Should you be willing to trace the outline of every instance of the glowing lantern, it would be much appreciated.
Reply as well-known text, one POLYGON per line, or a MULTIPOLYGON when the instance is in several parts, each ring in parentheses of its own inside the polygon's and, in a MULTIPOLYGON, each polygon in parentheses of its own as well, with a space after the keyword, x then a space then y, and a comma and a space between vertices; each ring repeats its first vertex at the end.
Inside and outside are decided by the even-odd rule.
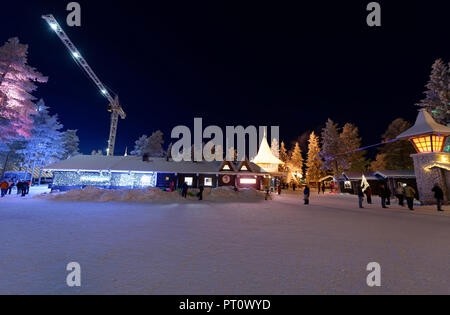
POLYGON ((398 139, 405 140, 410 140, 419 154, 443 152, 446 139, 450 134, 450 128, 446 126, 436 123, 430 114, 425 110, 421 110, 414 126, 397 137, 398 139))
POLYGON ((438 135, 431 135, 429 136, 428 136, 413 138, 411 140, 415 147, 418 153, 425 153, 442 152, 444 147, 446 137, 438 135))

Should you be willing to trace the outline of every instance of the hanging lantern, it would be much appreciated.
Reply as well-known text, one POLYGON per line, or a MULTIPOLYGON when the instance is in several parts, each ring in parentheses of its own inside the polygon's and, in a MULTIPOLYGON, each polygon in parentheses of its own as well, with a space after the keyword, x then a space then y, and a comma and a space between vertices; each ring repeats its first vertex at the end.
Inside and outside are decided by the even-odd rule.
POLYGON ((430 153, 441 152, 443 151, 446 137, 445 136, 437 135, 429 135, 427 136, 417 137, 410 139, 413 144, 415 148, 418 153, 430 153))

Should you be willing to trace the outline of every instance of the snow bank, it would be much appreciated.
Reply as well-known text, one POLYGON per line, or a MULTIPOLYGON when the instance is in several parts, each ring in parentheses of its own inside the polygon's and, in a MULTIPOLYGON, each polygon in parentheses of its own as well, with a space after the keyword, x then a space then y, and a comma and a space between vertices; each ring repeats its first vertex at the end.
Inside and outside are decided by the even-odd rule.
MULTIPOLYGON (((157 188, 139 189, 132 189, 112 190, 90 187, 83 189, 76 189, 65 192, 56 192, 48 194, 37 195, 35 198, 56 201, 79 201, 102 202, 159 202, 164 203, 190 201, 194 201, 199 198, 190 196, 186 199, 182 198, 180 192, 166 192, 157 188)), ((253 189, 243 189, 236 193, 231 187, 221 187, 213 189, 205 189, 204 194, 204 200, 211 201, 256 201, 265 199, 263 194, 253 189)), ((196 195, 198 191, 196 188, 189 191, 196 195)))

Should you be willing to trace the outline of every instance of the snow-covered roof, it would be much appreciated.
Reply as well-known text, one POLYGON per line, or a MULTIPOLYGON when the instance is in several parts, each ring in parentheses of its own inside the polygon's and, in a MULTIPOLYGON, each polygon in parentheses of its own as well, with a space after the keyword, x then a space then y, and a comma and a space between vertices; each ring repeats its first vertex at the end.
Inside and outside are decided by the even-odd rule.
POLYGON ((265 135, 262 141, 257 155, 252 161, 253 163, 258 164, 276 164, 278 165, 285 164, 273 154, 271 149, 268 143, 267 138, 265 135))
MULTIPOLYGON (((114 171, 119 172, 123 171, 146 172, 175 173, 187 173, 191 174, 202 173, 218 173, 222 162, 186 162, 184 161, 180 162, 168 161, 164 158, 150 158, 149 162, 143 161, 141 157, 133 156, 106 156, 84 155, 79 155, 67 160, 61 161, 43 168, 48 171, 71 171, 75 170, 86 171, 114 171)), ((266 173, 261 168, 250 162, 251 170, 255 173, 266 173)))
POLYGON ((428 112, 424 109, 422 109, 419 114, 417 118, 416 122, 414 126, 398 136, 397 139, 405 140, 409 140, 411 138, 422 135, 435 134, 446 135, 450 135, 450 128, 446 126, 437 123, 428 112))
POLYGON ((412 170, 387 170, 385 171, 378 171, 374 173, 375 176, 379 176, 385 178, 415 178, 415 172, 412 170))

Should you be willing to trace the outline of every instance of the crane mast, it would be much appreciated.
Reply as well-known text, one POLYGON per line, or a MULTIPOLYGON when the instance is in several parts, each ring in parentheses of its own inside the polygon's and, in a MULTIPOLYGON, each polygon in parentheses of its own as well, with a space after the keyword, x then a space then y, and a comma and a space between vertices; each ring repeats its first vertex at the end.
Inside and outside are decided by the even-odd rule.
POLYGON ((107 156, 113 156, 114 154, 115 144, 117 132, 119 118, 126 119, 126 114, 121 106, 119 102, 118 96, 112 96, 104 84, 100 80, 64 31, 55 18, 51 15, 44 15, 42 17, 49 25, 68 49, 75 61, 87 74, 99 89, 101 93, 109 102, 108 111, 111 112, 111 120, 110 133, 108 143, 107 156))

